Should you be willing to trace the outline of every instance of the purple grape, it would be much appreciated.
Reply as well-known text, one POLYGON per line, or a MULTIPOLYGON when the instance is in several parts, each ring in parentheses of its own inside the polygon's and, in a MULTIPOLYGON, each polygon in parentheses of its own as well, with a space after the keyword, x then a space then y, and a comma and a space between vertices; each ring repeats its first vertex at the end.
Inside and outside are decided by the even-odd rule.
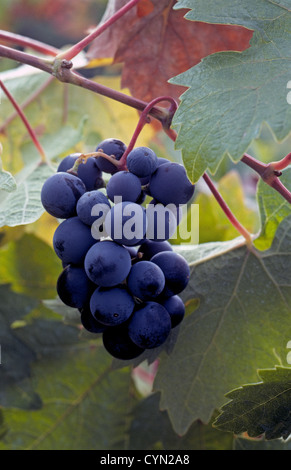
POLYGON ((141 348, 150 349, 160 346, 164 343, 169 335, 171 328, 171 321, 170 316, 166 309, 161 305, 155 302, 147 302, 135 311, 129 322, 128 330, 129 336, 134 343, 141 348))
POLYGON ((161 269, 155 264, 149 261, 141 261, 133 266, 127 279, 127 285, 129 290, 133 296, 143 301, 150 300, 154 299, 160 295, 163 290, 165 286, 165 278, 163 273, 161 269))
POLYGON ((65 263, 80 265, 83 261, 88 251, 97 241, 92 237, 90 227, 89 227, 81 222, 78 217, 72 217, 62 222, 57 228, 54 234, 53 241, 54 250, 59 258, 65 263))
POLYGON ((188 264, 184 257, 179 254, 172 251, 165 251, 154 255, 151 261, 159 266, 163 272, 166 280, 165 288, 162 294, 167 297, 169 297, 178 294, 183 291, 186 287, 189 281, 190 277, 190 269, 188 264))
POLYGON ((86 191, 86 187, 81 179, 68 173, 62 172, 57 172, 46 180, 42 188, 41 195, 41 201, 43 206, 48 213, 56 218, 67 219, 76 215, 76 205, 79 199, 86 191))
POLYGON ((185 204, 190 201, 194 193, 194 186, 187 177, 186 171, 183 165, 176 163, 170 162, 160 165, 151 177, 149 185, 149 191, 153 198, 164 205, 173 204, 177 206, 180 205, 185 204))
POLYGON ((108 326, 116 326, 127 321, 133 312, 135 305, 134 300, 125 287, 119 286, 108 288, 100 287, 95 290, 90 301, 90 308, 93 315, 96 320, 101 323, 108 326))
POLYGON ((184 318, 185 314, 185 307, 183 302, 181 298, 177 295, 175 295, 165 300, 162 304, 166 309, 170 316, 171 320, 172 328, 173 328, 180 324, 184 318))
POLYGON ((150 177, 158 167, 158 159, 154 151, 149 148, 145 147, 138 147, 129 152, 127 159, 127 165, 129 172, 134 174, 140 178, 150 177))
POLYGON ((107 198, 101 191, 96 190, 87 192, 78 200, 77 207, 77 214, 81 221, 85 224, 91 226, 96 220, 100 219, 100 222, 103 222, 107 213, 111 207, 109 202, 107 198), (95 208, 93 212, 97 214, 99 215, 92 215, 92 210, 94 206, 95 208))
MULTIPOLYGON (((106 154, 110 156, 114 156, 118 162, 119 161, 127 148, 125 144, 121 141, 117 139, 109 138, 99 143, 96 149, 96 152, 101 150, 106 154)), ((98 157, 97 164, 100 170, 106 173, 113 174, 118 171, 117 167, 105 158, 103 157, 98 157)))
POLYGON ((69 265, 63 271, 60 275, 57 282, 57 292, 60 298, 64 304, 73 308, 81 308, 88 303, 94 290, 96 287, 89 279, 86 274, 85 270, 81 267, 69 265))
POLYGON ((85 269, 88 277, 96 284, 103 287, 111 287, 120 284, 125 280, 129 273, 131 268, 131 258, 129 252, 123 247, 112 241, 104 240, 105 241, 98 242, 90 248, 85 258, 85 269))
POLYGON ((134 246, 139 244, 145 237, 147 226, 147 219, 145 209, 136 203, 130 202, 120 202, 112 207, 105 219, 105 227, 106 233, 116 242, 128 246, 134 246))
POLYGON ((108 183, 106 188, 108 197, 112 202, 123 202, 121 201, 137 202, 141 195, 142 190, 140 181, 138 177, 131 173, 127 171, 121 171, 114 174, 110 179, 108 183))
POLYGON ((133 359, 139 356, 144 352, 144 348, 141 348, 134 343, 130 338, 128 332, 127 326, 123 325, 124 324, 114 327, 109 327, 103 334, 103 343, 105 348, 109 354, 115 358, 122 360, 128 360, 133 359))

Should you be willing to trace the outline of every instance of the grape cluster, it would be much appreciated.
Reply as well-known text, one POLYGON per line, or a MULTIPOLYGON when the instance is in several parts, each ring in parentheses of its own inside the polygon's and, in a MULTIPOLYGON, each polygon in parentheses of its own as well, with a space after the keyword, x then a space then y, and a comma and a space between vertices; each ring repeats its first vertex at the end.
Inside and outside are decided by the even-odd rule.
POLYGON ((45 181, 41 194, 42 203, 46 211, 53 216, 62 220, 54 233, 53 244, 55 252, 62 262, 63 269, 57 281, 57 292, 62 302, 68 306, 79 310, 83 327, 93 333, 102 333, 104 347, 114 357, 121 359, 132 359, 140 355, 144 350, 158 347, 165 342, 171 330, 181 323, 185 314, 185 307, 179 295, 188 284, 190 273, 188 264, 182 256, 174 252, 168 240, 176 230, 181 218, 180 206, 189 202, 194 192, 194 185, 190 182, 182 165, 160 158, 148 147, 138 147, 127 153, 127 170, 120 170, 113 161, 119 161, 126 150, 125 144, 115 139, 106 139, 97 146, 96 151, 111 156, 111 161, 102 156, 90 157, 85 161, 80 159, 80 154, 69 155, 62 160, 56 173, 45 181), (106 186, 103 177, 103 172, 110 175, 106 186), (150 201, 145 208, 145 200, 150 197, 150 201))

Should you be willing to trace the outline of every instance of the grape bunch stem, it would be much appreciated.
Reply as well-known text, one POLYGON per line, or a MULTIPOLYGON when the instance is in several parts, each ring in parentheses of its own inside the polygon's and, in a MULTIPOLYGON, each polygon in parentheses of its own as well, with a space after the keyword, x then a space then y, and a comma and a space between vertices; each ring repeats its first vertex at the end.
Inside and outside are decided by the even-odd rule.
POLYGON ((87 160, 92 157, 97 158, 102 157, 104 158, 117 167, 121 166, 120 165, 120 162, 116 160, 114 156, 109 156, 101 150, 97 152, 93 152, 84 154, 84 153, 79 156, 71 169, 67 170, 68 173, 75 174, 75 176, 80 165, 81 164, 86 163, 87 160))

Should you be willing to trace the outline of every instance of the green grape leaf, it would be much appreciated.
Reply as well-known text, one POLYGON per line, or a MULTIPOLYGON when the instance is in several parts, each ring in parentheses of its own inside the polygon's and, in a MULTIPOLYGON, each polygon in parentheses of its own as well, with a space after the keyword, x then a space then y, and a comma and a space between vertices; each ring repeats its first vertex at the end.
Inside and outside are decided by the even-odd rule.
POLYGON ((0 376, 1 389, 0 390, 0 405, 29 407, 35 409, 39 403, 38 397, 34 394, 29 393, 25 384, 22 390, 18 389, 14 389, 14 385, 24 381, 30 374, 30 365, 36 358, 36 353, 17 336, 17 330, 10 327, 15 322, 23 321, 24 317, 33 309, 37 306, 37 302, 31 298, 11 292, 9 285, 0 286, 0 296, 1 300, 0 311, 0 337, 1 353, 0 376))
POLYGON ((166 412, 159 409, 160 394, 155 393, 140 401, 133 409, 131 413, 131 420, 129 432, 129 450, 142 450, 153 449, 157 444, 161 444, 164 450, 232 450, 233 444, 233 436, 226 432, 218 431, 212 427, 212 424, 206 425, 198 421, 193 423, 186 435, 182 436, 177 435, 173 430, 168 416, 166 412))
MULTIPOLYGON (((260 179, 258 186, 257 196, 261 220, 261 229, 260 236, 256 239, 254 243, 257 248, 263 250, 268 249, 271 245, 277 229, 282 220, 286 217, 291 214, 291 204, 283 198, 280 194, 260 179)), ((280 178, 281 182, 285 185, 287 189, 291 191, 291 169, 289 168, 285 170, 280 178)))
POLYGON ((4 191, 11 192, 16 190, 17 186, 16 182, 14 178, 11 174, 11 173, 6 171, 2 169, 0 169, 0 191, 4 191))
MULTIPOLYGON (((45 180, 55 172, 55 169, 49 164, 38 161, 36 149, 31 144, 24 146, 23 153, 23 159, 27 164, 15 177, 17 185, 17 189, 9 194, 0 190, 0 227, 7 226, 12 227, 29 224, 34 222, 39 219, 44 212, 40 197, 42 187, 45 180)), ((83 120, 78 129, 76 129, 66 126, 60 129, 58 133, 53 136, 48 135, 41 141, 45 150, 48 160, 56 159, 61 154, 70 149, 82 139, 83 127, 83 120)))
POLYGON ((56 256, 52 248, 34 235, 24 234, 21 238, 16 241, 12 241, 0 251, 0 284, 9 282, 14 291, 20 293, 30 296, 35 299, 52 298, 56 297, 56 281, 62 270, 61 262, 56 256))
MULTIPOLYGON (((43 354, 33 366, 33 375, 36 391, 41 398, 41 405, 38 409, 33 411, 10 408, 3 411, 5 427, 7 431, 0 442, 0 450, 104 450, 125 449, 126 431, 128 424, 128 411, 135 400, 130 393, 131 381, 130 371, 126 369, 112 373, 110 366, 111 360, 109 356, 100 345, 88 342, 82 344, 77 338, 70 344, 62 343, 62 338, 57 338, 58 331, 54 333, 47 323, 38 326, 38 330, 43 326, 42 342, 47 331, 49 337, 42 349, 43 354)), ((63 326, 64 335, 69 326, 63 326)), ((31 336, 31 332, 27 329, 27 337, 31 336)))
POLYGON ((32 223, 38 219, 43 214, 44 210, 40 200, 40 195, 42 186, 45 180, 54 173, 53 169, 46 164, 38 163, 29 165, 16 176, 17 185, 17 189, 11 193, 7 194, 0 193, 0 228, 6 225, 12 227, 32 223))
POLYGON ((280 438, 287 439, 291 433, 291 368, 276 367, 276 369, 259 371, 259 375, 263 382, 249 385, 245 385, 238 389, 231 391, 225 396, 231 400, 221 408, 221 413, 215 421, 214 426, 218 429, 238 434, 245 432, 251 437, 258 437, 264 433, 266 440, 278 439, 280 438))
POLYGON ((274 357, 281 357, 282 364, 287 361, 286 345, 290 339, 291 295, 290 274, 291 252, 291 215, 280 224, 271 248, 267 251, 261 252, 255 250, 249 251, 240 239, 229 242, 206 244, 200 247, 182 247, 178 251, 189 261, 191 269, 190 282, 181 296, 186 304, 192 300, 198 299, 199 307, 189 314, 181 324, 179 336, 170 357, 163 356, 155 383, 155 389, 162 392, 161 405, 162 409, 167 409, 176 432, 184 434, 195 420, 200 419, 207 424, 214 410, 220 408, 224 402, 224 396, 228 390, 238 387, 243 383, 257 382, 257 370, 274 366, 274 357))
MULTIPOLYGON (((1 157, 0 160, 0 190, 10 192, 14 191, 17 187, 16 181, 15 180, 10 172, 3 170, 3 167, 1 157)), ((0 151, 1 149, 1 143, 0 145, 0 151)))
POLYGON ((189 88, 181 97, 182 102, 174 117, 173 125, 178 131, 177 148, 182 150, 183 160, 190 179, 195 183, 208 168, 214 174, 226 154, 236 163, 240 160, 252 142, 260 133, 263 123, 267 123, 278 140, 282 140, 289 134, 291 127, 291 107, 287 101, 287 84, 291 76, 291 63, 290 36, 291 26, 290 3, 285 5, 267 0, 244 0, 237 2, 223 0, 206 2, 199 0, 180 0, 174 7, 192 9, 185 16, 189 20, 223 24, 239 25, 254 30, 251 46, 243 52, 221 52, 206 57, 197 65, 171 80, 173 84, 180 85, 189 88))

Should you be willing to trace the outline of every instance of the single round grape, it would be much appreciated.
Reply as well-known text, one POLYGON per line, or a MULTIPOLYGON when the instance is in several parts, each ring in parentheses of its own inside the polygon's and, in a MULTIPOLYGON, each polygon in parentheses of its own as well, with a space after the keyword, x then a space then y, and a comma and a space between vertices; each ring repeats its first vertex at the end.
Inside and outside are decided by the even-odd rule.
POLYGON ((171 320, 172 328, 173 328, 180 324, 182 321, 185 315, 185 308, 184 304, 182 300, 179 296, 175 295, 165 300, 162 304, 166 309, 170 316, 171 320))
POLYGON ((155 302, 147 302, 136 310, 129 321, 128 332, 131 339, 136 345, 142 348, 149 349, 155 348, 162 345, 166 340, 171 330, 171 321, 170 316, 166 309, 161 305, 155 302))
POLYGON ((108 197, 112 202, 117 203, 124 201, 135 202, 140 198, 142 190, 140 181, 138 177, 131 173, 127 171, 119 171, 112 176, 108 182, 106 188, 108 197))
POLYGON ((86 187, 81 179, 68 173, 62 172, 58 172, 47 179, 44 184, 41 191, 41 201, 43 206, 48 213, 56 218, 65 219, 72 217, 76 214, 76 205, 79 199, 86 191, 86 187))
MULTIPOLYGON (((121 141, 113 138, 109 138, 104 140, 105 141, 100 142, 96 149, 96 152, 101 150, 106 154, 110 156, 114 156, 117 161, 119 161, 127 148, 125 144, 121 141)), ((118 168, 108 160, 103 157, 97 157, 97 164, 100 170, 106 173, 113 174, 117 172, 118 168)))
POLYGON ((96 190, 87 192, 78 200, 77 207, 77 214, 81 221, 85 224, 91 226, 97 219, 100 223, 100 224, 104 222, 107 212, 110 210, 111 206, 106 196, 100 191, 96 190), (94 207, 93 213, 91 212, 94 207))
MULTIPOLYGON (((148 185, 149 182, 152 175, 151 175, 141 178, 140 179, 142 186, 148 185)), ((165 163, 169 163, 169 160, 161 157, 158 157, 158 167, 165 163)))
POLYGON ((92 333, 99 334, 104 332, 107 328, 108 327, 103 324, 99 323, 93 316, 91 312, 90 308, 88 305, 78 310, 81 314, 81 322, 84 328, 88 331, 92 333))
POLYGON ((89 279, 86 274, 85 270, 81 267, 69 265, 63 271, 60 275, 57 281, 57 292, 60 298, 64 304, 73 308, 81 308, 88 303, 94 290, 96 287, 89 279))
POLYGON ((165 251, 173 251, 173 249, 171 245, 168 241, 157 242, 150 240, 145 240, 139 247, 137 256, 141 258, 139 259, 145 260, 149 260, 156 254, 165 251))
MULTIPOLYGON (((147 205, 146 211, 147 219, 147 227, 146 238, 158 242, 165 241, 171 238, 175 234, 177 227, 177 221, 175 217, 174 213, 169 207, 159 203, 157 204, 151 204, 147 205)), ((175 207, 172 203, 171 206, 175 207)))
POLYGON ((76 161, 81 155, 81 153, 75 153, 73 154, 67 155, 67 156, 63 158, 58 167, 57 172, 66 172, 69 170, 71 170, 76 162, 76 161))
POLYGON ((129 171, 134 174, 140 178, 148 177, 152 175, 158 166, 158 160, 157 156, 153 150, 149 148, 145 147, 138 147, 129 152, 127 159, 127 167, 129 171))
POLYGON ((132 268, 127 279, 127 285, 129 290, 133 296, 143 301, 150 300, 154 299, 160 295, 163 290, 165 286, 165 277, 161 269, 155 264, 149 261, 140 261, 132 267, 132 268))
POLYGON ((109 327, 103 334, 103 343, 105 348, 109 354, 115 358, 122 360, 128 360, 133 359, 141 355, 145 351, 134 343, 133 343, 128 334, 127 326, 121 325, 115 327, 109 327))
POLYGON ((78 217, 72 217, 62 222, 57 228, 53 237, 53 243, 54 249, 58 257, 65 263, 78 265, 82 264, 89 248, 96 243, 96 240, 92 237, 90 227, 82 223, 78 217))
POLYGON ((162 294, 167 297, 169 297, 178 294, 183 291, 186 287, 189 281, 190 277, 190 269, 188 264, 184 257, 179 254, 172 251, 165 251, 154 255, 151 259, 151 261, 159 266, 163 272, 166 280, 165 288, 162 294))
POLYGON ((186 204, 192 197, 194 193, 194 186, 187 177, 186 171, 183 165, 176 163, 171 162, 160 165, 151 177, 149 185, 149 191, 153 198, 165 205, 170 204, 179 205, 186 204))
POLYGON ((100 287, 95 290, 90 301, 90 309, 95 319, 101 323, 108 326, 116 326, 127 321, 133 312, 135 305, 134 300, 125 287, 114 287, 108 288, 100 287))
POLYGON ((80 164, 77 171, 78 177, 84 182, 87 191, 91 191, 99 188, 103 186, 102 172, 97 164, 97 159, 93 157, 89 157, 85 162, 80 164))
POLYGON ((103 287, 111 287, 120 284, 125 280, 129 273, 131 268, 131 258, 129 252, 123 247, 112 241, 104 240, 97 243, 90 248, 85 258, 85 269, 88 277, 96 284, 103 287))
POLYGON ((112 207, 110 211, 106 216, 104 226, 105 226, 105 230, 109 237, 116 242, 128 246, 134 246, 139 244, 145 237, 147 226, 147 221, 145 209, 136 203, 130 202, 120 202, 112 207))

